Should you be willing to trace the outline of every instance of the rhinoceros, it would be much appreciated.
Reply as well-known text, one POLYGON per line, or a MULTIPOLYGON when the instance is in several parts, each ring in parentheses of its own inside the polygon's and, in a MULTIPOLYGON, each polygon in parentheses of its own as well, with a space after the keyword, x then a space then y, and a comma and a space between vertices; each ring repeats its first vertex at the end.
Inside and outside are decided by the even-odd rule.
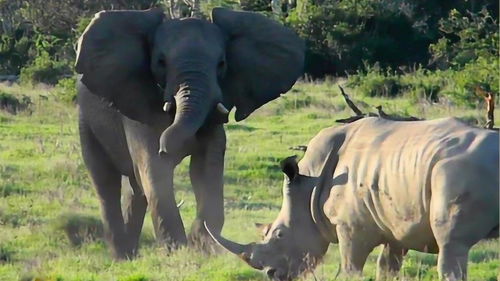
POLYGON ((469 249, 480 240, 498 236, 499 224, 499 133, 471 127, 454 118, 425 121, 400 122, 370 117, 343 126, 324 129, 312 139, 302 160, 298 164, 294 156, 281 161, 282 170, 285 174, 281 211, 275 221, 267 227, 263 241, 244 245, 231 241, 208 229, 213 239, 223 247, 241 258, 254 268, 265 271, 271 280, 291 280, 304 272, 312 270, 325 254, 330 243, 339 243, 341 272, 348 276, 361 274, 368 255, 376 246, 383 245, 378 261, 377 280, 397 273, 408 250, 438 254, 438 269, 440 278, 444 280, 465 280, 467 275, 467 262, 469 249))

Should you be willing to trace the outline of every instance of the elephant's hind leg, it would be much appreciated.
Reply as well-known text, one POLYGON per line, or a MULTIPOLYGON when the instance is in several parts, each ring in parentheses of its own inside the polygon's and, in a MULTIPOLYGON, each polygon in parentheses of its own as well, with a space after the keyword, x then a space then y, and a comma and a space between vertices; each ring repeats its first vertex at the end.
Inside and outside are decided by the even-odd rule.
POLYGON ((125 227, 126 231, 129 241, 132 254, 136 256, 138 248, 140 235, 142 229, 145 215, 147 208, 147 200, 142 190, 139 186, 135 178, 129 176, 129 181, 132 188, 132 192, 130 192, 125 196, 124 201, 124 215, 125 227))
POLYGON ((105 235, 112 252, 115 258, 120 259, 127 258, 130 254, 130 248, 126 236, 125 229, 120 200, 121 192, 121 175, 113 165, 106 153, 93 134, 90 129, 81 124, 80 127, 80 135, 83 158, 88 169, 100 200, 102 215, 105 231, 105 235))

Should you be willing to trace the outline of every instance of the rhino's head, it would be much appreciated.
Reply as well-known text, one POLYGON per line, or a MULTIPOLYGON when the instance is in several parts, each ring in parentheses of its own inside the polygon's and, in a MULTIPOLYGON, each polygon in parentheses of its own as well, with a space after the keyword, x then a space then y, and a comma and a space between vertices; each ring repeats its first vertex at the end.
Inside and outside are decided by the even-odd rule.
POLYGON ((313 217, 312 193, 319 181, 319 177, 310 177, 299 174, 299 169, 295 156, 286 159, 281 162, 282 171, 286 174, 283 186, 283 201, 280 213, 273 223, 264 228, 264 236, 261 242, 243 245, 226 239, 209 231, 210 235, 223 247, 227 250, 238 256, 254 268, 264 271, 271 280, 290 280, 302 273, 311 270, 324 255, 330 242, 325 239, 313 217))

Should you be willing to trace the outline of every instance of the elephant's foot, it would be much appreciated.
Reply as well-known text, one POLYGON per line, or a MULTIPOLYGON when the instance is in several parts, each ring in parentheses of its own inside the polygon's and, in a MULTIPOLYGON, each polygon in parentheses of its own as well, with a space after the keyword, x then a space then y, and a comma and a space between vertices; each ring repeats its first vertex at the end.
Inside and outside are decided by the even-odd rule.
POLYGON ((191 232, 188 237, 188 246, 199 250, 204 253, 211 254, 215 254, 221 252, 222 248, 213 240, 206 230, 204 226, 200 221, 196 220, 193 224, 191 228, 191 232))
POLYGON ((114 241, 110 241, 108 244, 110 248, 111 253, 114 259, 118 261, 125 260, 129 260, 134 258, 137 251, 128 245, 126 240, 124 239, 117 239, 114 241))
POLYGON ((170 253, 171 252, 179 249, 186 246, 187 244, 187 240, 185 236, 179 239, 175 239, 170 237, 161 239, 157 239, 157 243, 160 244, 158 245, 170 253))

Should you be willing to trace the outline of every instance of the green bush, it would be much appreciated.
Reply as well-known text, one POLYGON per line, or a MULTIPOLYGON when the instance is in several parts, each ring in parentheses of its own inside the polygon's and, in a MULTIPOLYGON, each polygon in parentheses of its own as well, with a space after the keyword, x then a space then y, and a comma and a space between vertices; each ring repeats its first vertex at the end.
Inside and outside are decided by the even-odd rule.
POLYGON ((420 67, 409 73, 400 73, 384 70, 376 64, 372 67, 365 63, 364 70, 349 77, 349 86, 353 87, 361 94, 365 96, 394 96, 404 94, 410 95, 414 101, 425 99, 436 101, 445 99, 455 104, 473 106, 477 103, 478 97, 475 92, 478 86, 495 93, 499 93, 499 60, 498 56, 499 44, 499 35, 497 31, 497 21, 493 19, 488 10, 484 9, 477 13, 469 13, 465 16, 456 10, 452 10, 448 18, 440 20, 440 28, 443 33, 442 38, 437 43, 430 46, 430 51, 433 57, 433 61, 439 68, 433 71, 420 67))
POLYGON ((412 72, 406 73, 397 73, 389 70, 385 71, 378 67, 364 67, 368 70, 358 72, 357 74, 349 76, 347 86, 354 88, 356 92, 364 96, 377 96, 394 97, 400 95, 407 95, 415 102, 425 99, 434 102, 442 101, 446 100, 457 105, 473 106, 477 105, 478 97, 475 92, 476 87, 479 86, 495 93, 499 92, 498 62, 498 58, 491 61, 480 57, 480 58, 465 65, 462 69, 456 70, 452 69, 431 71, 420 67, 412 72))
POLYGON ((399 76, 390 69, 384 71, 377 63, 372 67, 365 63, 365 71, 358 71, 356 75, 349 76, 348 86, 356 88, 356 91, 364 96, 372 97, 377 96, 394 97, 400 94, 405 89, 399 76))
POLYGON ((69 103, 75 103, 77 94, 76 91, 76 80, 75 76, 70 78, 66 78, 59 80, 56 86, 55 95, 56 93, 57 98, 64 102, 69 103))
MULTIPOLYGON (((17 97, 9 93, 1 91, 0 89, 0 110, 4 110, 12 114, 16 114, 21 111, 26 110, 32 105, 32 101, 29 97, 24 95, 20 98, 17 97)), ((0 195, 5 192, 0 191, 0 195)))
POLYGON ((22 69, 20 75, 20 81, 25 84, 45 83, 50 85, 54 85, 67 74, 72 73, 68 62, 62 61, 56 61, 51 58, 47 52, 43 52, 37 57, 36 57, 32 64, 22 69))
POLYGON ((347 72, 353 72, 363 66, 365 62, 372 64, 379 62, 382 67, 395 67, 415 62, 422 62, 427 60, 428 56, 427 47, 432 41, 424 29, 418 27, 416 23, 417 19, 412 15, 414 6, 408 5, 409 11, 402 11, 401 7, 392 1, 372 1, 364 0, 360 1, 346 0, 341 1, 333 0, 316 1, 312 0, 302 0, 297 3, 297 8, 291 12, 286 21, 291 26, 307 41, 306 71, 313 75, 319 75, 325 72, 340 74, 347 72))
POLYGON ((439 29, 443 35, 435 44, 431 44, 429 48, 433 61, 438 67, 443 68, 453 67, 454 68, 461 68, 481 57, 486 58, 493 58, 498 57, 499 44, 498 23, 485 8, 478 13, 469 12, 466 16, 454 9, 450 12, 448 17, 440 20, 440 25, 439 29))

